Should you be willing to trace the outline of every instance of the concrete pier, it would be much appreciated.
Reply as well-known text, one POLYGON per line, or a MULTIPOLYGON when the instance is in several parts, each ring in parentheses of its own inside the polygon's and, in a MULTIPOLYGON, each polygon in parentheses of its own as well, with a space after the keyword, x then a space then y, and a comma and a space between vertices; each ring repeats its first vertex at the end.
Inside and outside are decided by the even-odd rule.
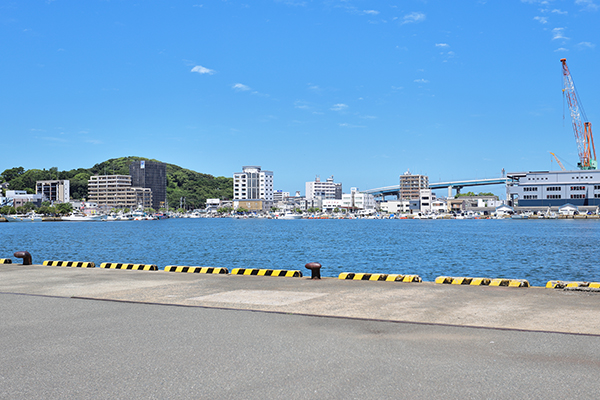
POLYGON ((0 264, 0 354, 4 355, 0 368, 0 398, 362 398, 547 398, 559 393, 569 393, 569 397, 596 398, 600 385, 600 293, 540 288, 518 288, 343 280, 184 273, 0 264))

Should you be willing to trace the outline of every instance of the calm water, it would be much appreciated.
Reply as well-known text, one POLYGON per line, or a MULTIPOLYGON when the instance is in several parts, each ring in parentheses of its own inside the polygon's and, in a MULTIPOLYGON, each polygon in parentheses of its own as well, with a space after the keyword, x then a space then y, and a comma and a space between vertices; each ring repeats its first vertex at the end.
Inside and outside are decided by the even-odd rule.
POLYGON ((170 219, 159 221, 0 223, 0 258, 13 258, 13 262, 22 262, 12 256, 15 251, 24 250, 31 252, 34 263, 51 260, 93 261, 98 265, 103 262, 139 263, 156 264, 161 269, 168 265, 287 269, 300 269, 308 276, 303 264, 317 260, 323 265, 322 276, 336 276, 341 272, 360 272, 417 274, 428 282, 440 275, 528 279, 532 285, 541 286, 551 279, 600 281, 600 269, 598 263, 600 220, 302 220, 170 219))

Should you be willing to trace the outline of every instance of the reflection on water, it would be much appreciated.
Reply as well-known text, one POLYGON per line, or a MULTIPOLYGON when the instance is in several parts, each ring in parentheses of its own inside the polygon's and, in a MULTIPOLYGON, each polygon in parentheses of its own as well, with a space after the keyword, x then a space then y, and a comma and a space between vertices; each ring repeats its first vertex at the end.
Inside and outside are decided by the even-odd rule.
POLYGON ((287 269, 302 269, 306 262, 317 261, 323 265, 322 276, 336 276, 341 272, 401 273, 419 275, 428 282, 440 275, 528 279, 532 285, 540 286, 552 279, 600 281, 596 248, 600 234, 600 221, 593 220, 304 220, 170 219, 158 221, 89 222, 0 223, 0 258, 10 258, 15 251, 26 250, 32 254, 34 263, 50 260, 94 261, 97 265, 103 262, 142 263, 157 264, 161 269, 168 265, 287 269))

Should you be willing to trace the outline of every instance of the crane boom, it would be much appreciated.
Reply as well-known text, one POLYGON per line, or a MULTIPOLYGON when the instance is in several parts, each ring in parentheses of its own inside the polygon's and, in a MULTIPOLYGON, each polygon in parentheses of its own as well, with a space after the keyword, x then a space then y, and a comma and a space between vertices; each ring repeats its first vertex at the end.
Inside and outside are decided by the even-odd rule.
POLYGON ((597 169, 597 165, 596 156, 591 127, 591 122, 587 122, 582 123, 579 101, 575 88, 574 83, 566 63, 566 58, 561 59, 563 74, 563 79, 564 85, 563 92, 567 99, 570 111, 572 123, 578 149, 579 159, 578 168, 586 170, 593 169, 597 169))
POLYGON ((563 165, 556 155, 552 152, 549 153, 554 157, 562 171, 566 171, 565 167, 563 165))

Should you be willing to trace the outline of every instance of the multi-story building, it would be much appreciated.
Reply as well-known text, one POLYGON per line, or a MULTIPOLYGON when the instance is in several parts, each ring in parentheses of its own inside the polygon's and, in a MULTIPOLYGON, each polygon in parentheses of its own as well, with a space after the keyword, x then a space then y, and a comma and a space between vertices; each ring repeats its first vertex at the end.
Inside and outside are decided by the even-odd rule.
MULTIPOLYGON (((40 194, 29 194, 24 190, 6 190, 6 198, 10 200, 11 205, 16 208, 23 205, 28 202, 32 203, 39 207, 43 200, 43 196, 40 194)), ((9 201, 4 200, 8 205, 9 201)))
POLYGON ((305 189, 306 187, 306 199, 309 200, 316 198, 320 198, 324 200, 335 199, 342 199, 342 183, 335 183, 333 176, 330 177, 323 183, 317 175, 314 182, 306 182, 305 189))
POLYGON ((422 189, 429 189, 428 176, 424 175, 413 175, 408 171, 400 176, 399 187, 399 199, 420 200, 420 194, 422 189))
MULTIPOLYGON (((273 203, 273 171, 263 171, 260 166, 243 166, 242 171, 233 174, 234 182, 233 181, 234 189, 234 205, 239 204, 239 200, 252 200, 261 201, 263 211, 269 210, 273 203)), ((258 208, 254 204, 253 209, 258 208)))
POLYGON ((376 203, 373 194, 361 193, 358 188, 351 188, 351 193, 345 194, 342 195, 342 204, 344 208, 351 209, 368 210, 376 208, 376 203))
POLYGON ((70 180, 45 180, 43 181, 36 181, 36 194, 41 194, 44 200, 45 201, 67 203, 70 201, 70 180))
POLYGON ((129 171, 131 178, 131 185, 134 187, 149 188, 152 192, 152 202, 151 207, 158 211, 161 208, 166 208, 166 190, 167 184, 166 163, 142 160, 138 160, 130 164, 129 171))
POLYGON ((577 170, 573 171, 562 171, 548 172, 550 171, 508 173, 507 176, 512 179, 507 185, 507 195, 510 205, 521 207, 559 207, 569 203, 575 206, 588 206, 595 207, 600 206, 600 170, 577 170))
POLYGON ((277 190, 273 192, 273 201, 276 202, 280 202, 289 197, 290 197, 290 193, 288 192, 284 192, 281 190, 277 190))
POLYGON ((136 208, 139 206, 146 208, 152 207, 152 198, 153 196, 151 188, 132 187, 131 182, 132 177, 129 175, 99 175, 97 176, 91 176, 88 182, 88 200, 97 204, 99 208, 105 209, 118 208, 136 208))

